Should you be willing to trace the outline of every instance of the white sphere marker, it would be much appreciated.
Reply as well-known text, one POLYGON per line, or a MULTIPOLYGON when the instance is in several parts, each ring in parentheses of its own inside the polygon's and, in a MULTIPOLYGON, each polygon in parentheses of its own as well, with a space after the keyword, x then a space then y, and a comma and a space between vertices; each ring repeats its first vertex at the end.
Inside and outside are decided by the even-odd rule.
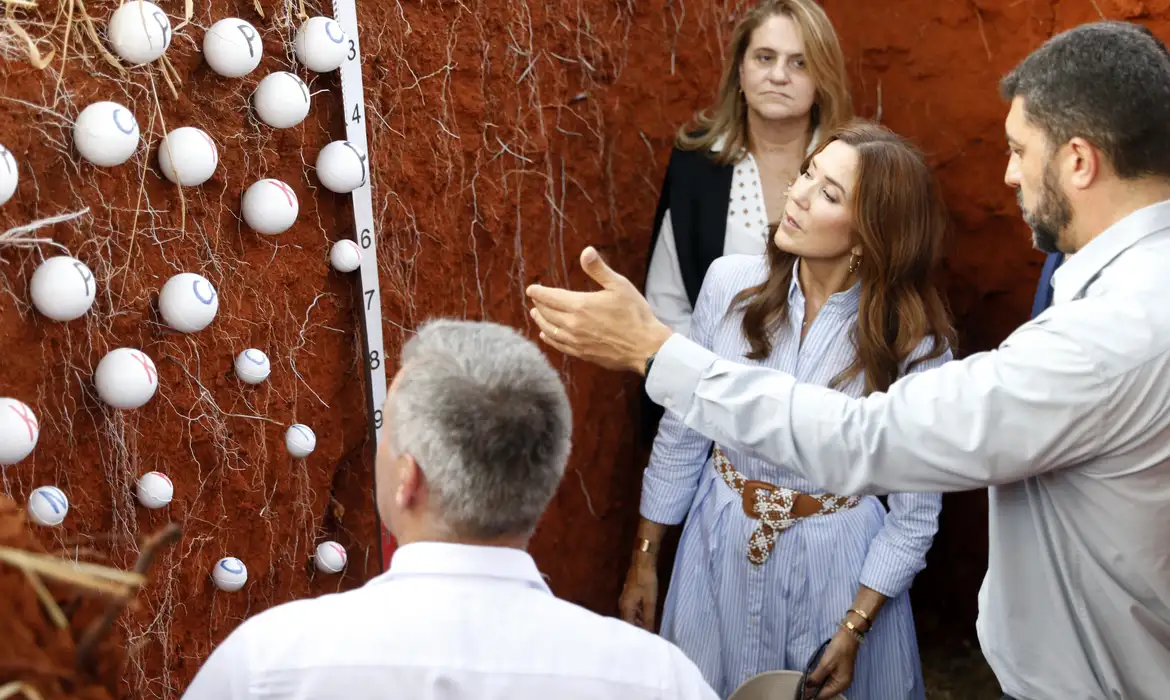
POLYGON ((295 193, 289 185, 276 179, 263 179, 250 186, 242 196, 242 211, 243 217, 248 226, 259 233, 267 235, 279 234, 291 227, 296 220, 299 210, 299 203, 295 193))
POLYGON ((302 122, 309 112, 310 106, 310 95, 308 87, 297 75, 284 71, 271 73, 260 81, 252 95, 253 106, 259 119, 266 124, 274 128, 290 128, 302 122))
POLYGON ((235 359, 234 366, 237 377, 242 381, 248 384, 260 384, 269 376, 271 369, 270 361, 266 354, 259 349, 249 348, 238 354, 235 359))
POLYGON ((330 261, 332 266, 339 272, 348 273, 358 269, 361 263, 361 251, 357 243, 349 239, 343 239, 338 241, 332 246, 330 254, 330 261))
POLYGON ((231 556, 220 559, 216 564, 212 574, 213 583, 222 591, 233 592, 240 590, 247 581, 247 569, 240 559, 231 556))
POLYGON ((128 109, 117 103, 108 101, 101 101, 90 104, 82 110, 74 124, 74 143, 81 157, 98 167, 111 167, 123 164, 131 157, 138 148, 140 134, 138 124, 134 116, 128 109))
POLYGON ((197 186, 203 184, 213 175, 218 164, 218 151, 214 143, 207 133, 197 127, 181 127, 173 130, 160 140, 158 151, 158 163, 163 174, 170 182, 186 186, 197 186))
POLYGON ((0 144, 0 205, 5 204, 14 194, 17 188, 19 177, 19 170, 15 158, 7 148, 0 144))
POLYGON ((203 42, 203 53, 206 62, 215 73, 225 77, 241 77, 247 75, 258 66, 263 54, 262 39, 253 25, 246 21, 238 18, 226 18, 218 21, 209 28, 205 34, 203 42))
POLYGON ((170 21, 165 12, 154 3, 143 0, 129 0, 116 10, 110 18, 107 36, 114 53, 133 66, 149 63, 161 57, 171 43, 172 33, 170 21))
POLYGON ((286 447, 289 453, 295 458, 302 458, 306 457, 315 449, 316 441, 315 433, 308 426, 301 424, 293 424, 286 430, 286 447))
POLYGON ((335 193, 346 194, 365 184, 367 180, 367 156, 348 141, 335 141, 328 144, 319 152, 316 162, 316 170, 318 178, 324 187, 335 193))
POLYGON ((34 307, 43 315, 53 320, 61 322, 71 321, 81 317, 91 308, 96 296, 96 283, 90 269, 81 261, 68 256, 56 256, 47 259, 37 267, 30 281, 30 294, 34 307))
POLYGON ((159 310, 165 322, 172 328, 184 333, 194 333, 206 328, 215 318, 218 308, 218 296, 215 289, 207 279, 195 273, 181 273, 170 278, 162 288, 159 298, 159 310))
POLYGON ((165 474, 155 471, 144 473, 137 481, 136 496, 141 505, 149 509, 159 509, 169 504, 173 497, 174 490, 173 483, 165 474))
POLYGON ((96 368, 94 379, 96 390, 103 401, 114 408, 126 410, 136 409, 146 404, 153 396, 157 388, 158 376, 156 368, 152 360, 139 350, 130 348, 118 348, 106 354, 96 368))
POLYGON ((36 446, 39 436, 39 422, 29 406, 15 398, 0 397, 0 468, 18 463, 28 456, 36 446))
POLYGON ((294 39, 294 48, 297 60, 311 70, 320 73, 332 71, 340 67, 347 57, 349 52, 348 37, 336 21, 327 17, 318 16, 310 18, 300 25, 294 39))
POLYGON ((55 486, 41 486, 34 490, 30 495, 28 503, 28 511, 31 518, 36 524, 43 526, 58 526, 64 521, 69 509, 68 499, 62 491, 55 486))
POLYGON ((347 561, 347 552, 339 543, 332 541, 324 541, 316 547, 315 565, 318 571, 329 574, 338 573, 345 568, 347 561))

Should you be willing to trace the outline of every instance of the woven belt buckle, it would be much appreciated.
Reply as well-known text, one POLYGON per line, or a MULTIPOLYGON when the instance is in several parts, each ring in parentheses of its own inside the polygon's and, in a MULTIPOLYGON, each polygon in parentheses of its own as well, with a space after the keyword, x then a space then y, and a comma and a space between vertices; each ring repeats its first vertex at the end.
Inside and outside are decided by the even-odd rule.
POLYGON ((767 482, 755 480, 746 480, 743 486, 742 499, 742 503, 745 514, 749 517, 755 519, 759 519, 760 515, 756 508, 758 501, 760 492, 766 492, 771 493, 777 490, 777 487, 767 482))

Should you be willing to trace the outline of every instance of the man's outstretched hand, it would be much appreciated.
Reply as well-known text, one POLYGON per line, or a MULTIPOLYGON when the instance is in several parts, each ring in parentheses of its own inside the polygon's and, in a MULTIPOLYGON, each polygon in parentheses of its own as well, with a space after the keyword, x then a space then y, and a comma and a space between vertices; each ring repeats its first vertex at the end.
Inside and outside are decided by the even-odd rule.
POLYGON ((527 292, 535 307, 529 313, 541 329, 540 339, 560 351, 610 369, 628 370, 643 373, 647 359, 659 349, 673 333, 669 328, 655 318, 647 301, 630 281, 610 268, 592 247, 587 247, 580 256, 581 267, 602 289, 591 292, 578 292, 535 285, 528 287, 527 292))

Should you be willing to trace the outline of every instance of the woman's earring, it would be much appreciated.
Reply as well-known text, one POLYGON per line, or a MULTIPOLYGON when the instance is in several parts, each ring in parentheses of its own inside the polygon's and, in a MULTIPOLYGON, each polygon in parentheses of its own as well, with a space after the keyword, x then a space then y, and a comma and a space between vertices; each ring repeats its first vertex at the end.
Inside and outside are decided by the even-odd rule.
POLYGON ((851 274, 856 272, 860 265, 860 256, 851 253, 850 263, 847 271, 851 274))

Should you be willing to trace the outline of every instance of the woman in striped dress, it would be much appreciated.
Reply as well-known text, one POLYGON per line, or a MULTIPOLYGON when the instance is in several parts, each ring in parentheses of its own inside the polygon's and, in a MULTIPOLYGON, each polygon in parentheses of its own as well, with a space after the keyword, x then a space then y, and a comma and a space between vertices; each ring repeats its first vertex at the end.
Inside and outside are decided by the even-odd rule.
MULTIPOLYGON (((846 691, 850 700, 924 699, 922 675, 908 591, 936 532, 942 497, 931 493, 890 493, 887 509, 876 496, 837 498, 778 465, 711 443, 668 412, 662 421, 644 477, 639 537, 620 603, 623 619, 652 630, 657 597, 656 554, 666 527, 685 522, 663 614, 661 634, 688 654, 722 698, 758 672, 803 668, 822 642, 831 639, 813 678, 829 678, 822 699, 846 691)), ((853 396, 884 390, 903 374, 935 367, 950 360, 954 332, 935 277, 949 220, 935 180, 919 151, 887 129, 857 121, 834 133, 806 160, 780 211, 769 211, 772 244, 763 256, 731 255, 716 260, 706 276, 693 315, 690 338, 725 358, 782 369, 809 383, 832 387, 853 396)))

